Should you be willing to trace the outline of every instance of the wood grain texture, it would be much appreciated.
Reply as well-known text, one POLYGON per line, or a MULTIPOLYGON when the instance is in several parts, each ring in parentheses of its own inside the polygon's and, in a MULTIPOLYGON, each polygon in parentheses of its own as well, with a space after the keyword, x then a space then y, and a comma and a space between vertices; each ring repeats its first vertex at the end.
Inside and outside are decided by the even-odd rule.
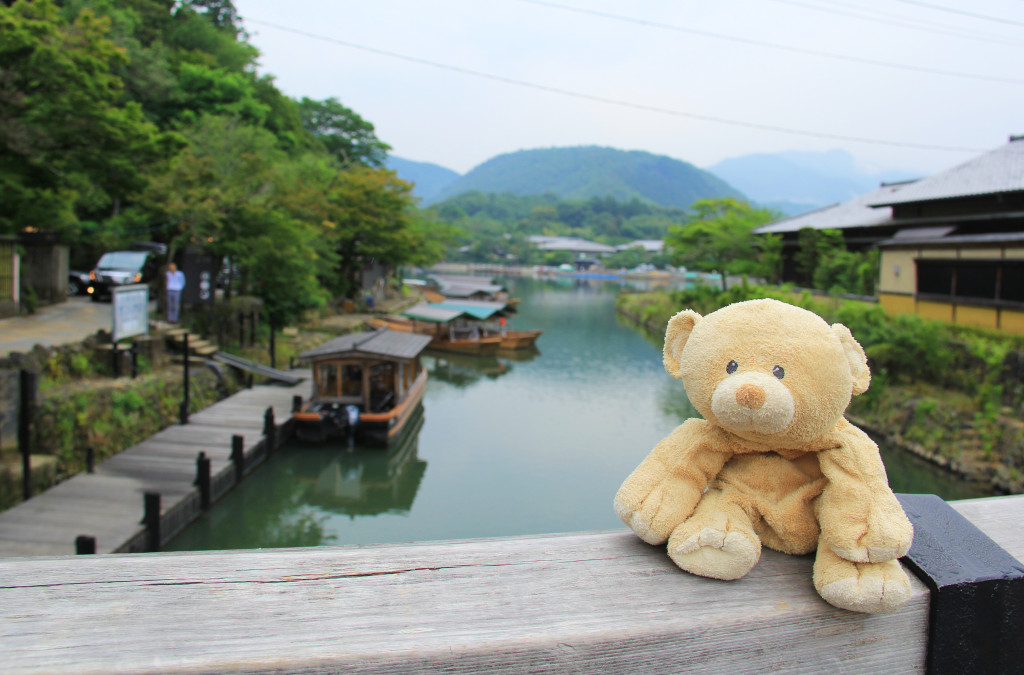
POLYGON ((871 616, 834 609, 819 598, 811 586, 811 559, 767 552, 749 576, 731 583, 695 577, 675 568, 661 547, 648 546, 626 531, 403 545, 205 553, 0 560, 0 666, 7 673, 62 672, 387 672, 443 669, 454 672, 815 672, 914 672, 923 669, 928 593, 915 580, 912 600, 896 614, 871 616))
POLYGON ((232 435, 243 435, 247 462, 251 467, 254 459, 266 456, 263 433, 264 413, 269 406, 274 409, 279 441, 288 436, 292 396, 307 393, 308 382, 293 387, 260 386, 244 390, 190 417, 190 424, 171 426, 99 464, 94 474, 79 474, 0 514, 0 557, 61 555, 74 554, 77 535, 96 537, 98 553, 145 550, 147 545, 142 524, 144 492, 161 493, 162 533, 165 542, 197 515, 198 493, 195 485, 197 453, 204 450, 211 460, 211 478, 221 488, 234 484, 234 466, 230 459, 232 435))

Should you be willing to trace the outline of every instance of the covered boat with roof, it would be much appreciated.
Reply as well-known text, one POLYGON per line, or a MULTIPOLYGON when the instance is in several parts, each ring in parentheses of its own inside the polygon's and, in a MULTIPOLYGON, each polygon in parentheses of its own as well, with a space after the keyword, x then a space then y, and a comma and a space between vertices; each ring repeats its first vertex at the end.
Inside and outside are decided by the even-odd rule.
POLYGON ((321 442, 331 437, 345 438, 360 445, 386 447, 396 442, 411 425, 408 421, 419 416, 427 377, 419 356, 432 339, 425 335, 380 329, 375 331, 340 336, 300 355, 300 359, 311 363, 313 374, 312 398, 294 415, 297 435, 301 440, 321 442))

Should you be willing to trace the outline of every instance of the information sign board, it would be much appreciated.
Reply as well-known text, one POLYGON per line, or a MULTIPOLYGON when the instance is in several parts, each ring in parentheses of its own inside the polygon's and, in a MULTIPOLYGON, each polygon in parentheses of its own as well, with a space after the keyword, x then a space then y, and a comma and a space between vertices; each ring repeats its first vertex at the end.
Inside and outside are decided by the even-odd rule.
POLYGON ((112 287, 113 324, 112 333, 112 339, 115 344, 120 340, 129 337, 148 334, 149 296, 149 287, 144 284, 112 287))

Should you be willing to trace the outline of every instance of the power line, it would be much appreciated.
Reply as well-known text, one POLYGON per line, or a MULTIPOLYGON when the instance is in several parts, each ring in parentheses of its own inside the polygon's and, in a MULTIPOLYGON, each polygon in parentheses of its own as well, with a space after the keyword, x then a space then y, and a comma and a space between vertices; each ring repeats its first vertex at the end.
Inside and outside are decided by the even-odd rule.
POLYGON ((982 152, 986 149, 893 141, 803 130, 699 114, 583 93, 492 74, 381 49, 250 18, 244 18, 248 22, 322 41, 404 61, 488 80, 579 99, 672 116, 739 127, 817 138, 912 149, 970 153, 982 152))
POLYGON ((518 1, 565 11, 590 15, 650 27, 695 35, 795 53, 835 59, 844 61, 915 72, 1019 85, 1024 84, 1024 80, 1004 77, 974 74, 903 64, 898 64, 860 57, 835 54, 752 39, 736 37, 697 29, 688 28, 676 25, 650 21, 601 11, 570 6, 544 0, 518 0, 518 1))
POLYGON ((887 20, 883 18, 868 16, 858 13, 832 9, 794 0, 772 0, 778 3, 785 4, 815 11, 854 18, 914 30, 990 43, 996 42, 1007 46, 1020 47, 1024 46, 1021 42, 994 36, 981 36, 968 34, 961 31, 930 28, 915 24, 908 20, 887 20))
POLYGON ((950 8, 914 0, 895 0, 898 2, 911 5, 968 17, 983 20, 1004 24, 1020 26, 1024 26, 1024 22, 1020 22, 1012 20, 975 13, 957 9, 950 8))

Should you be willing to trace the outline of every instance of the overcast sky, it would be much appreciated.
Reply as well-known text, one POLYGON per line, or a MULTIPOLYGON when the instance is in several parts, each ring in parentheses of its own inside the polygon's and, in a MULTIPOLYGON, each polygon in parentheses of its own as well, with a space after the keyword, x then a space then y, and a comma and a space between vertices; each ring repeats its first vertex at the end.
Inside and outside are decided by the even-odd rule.
POLYGON ((1020 0, 933 0, 629 0, 288 0, 234 0, 252 42, 260 51, 261 72, 275 76, 277 85, 290 97, 336 98, 375 125, 378 137, 402 158, 435 163, 462 173, 498 154, 529 148, 598 145, 663 154, 704 167, 727 158, 757 152, 845 148, 867 167, 934 173, 1006 143, 1010 134, 1024 134, 1024 3, 1020 0))

